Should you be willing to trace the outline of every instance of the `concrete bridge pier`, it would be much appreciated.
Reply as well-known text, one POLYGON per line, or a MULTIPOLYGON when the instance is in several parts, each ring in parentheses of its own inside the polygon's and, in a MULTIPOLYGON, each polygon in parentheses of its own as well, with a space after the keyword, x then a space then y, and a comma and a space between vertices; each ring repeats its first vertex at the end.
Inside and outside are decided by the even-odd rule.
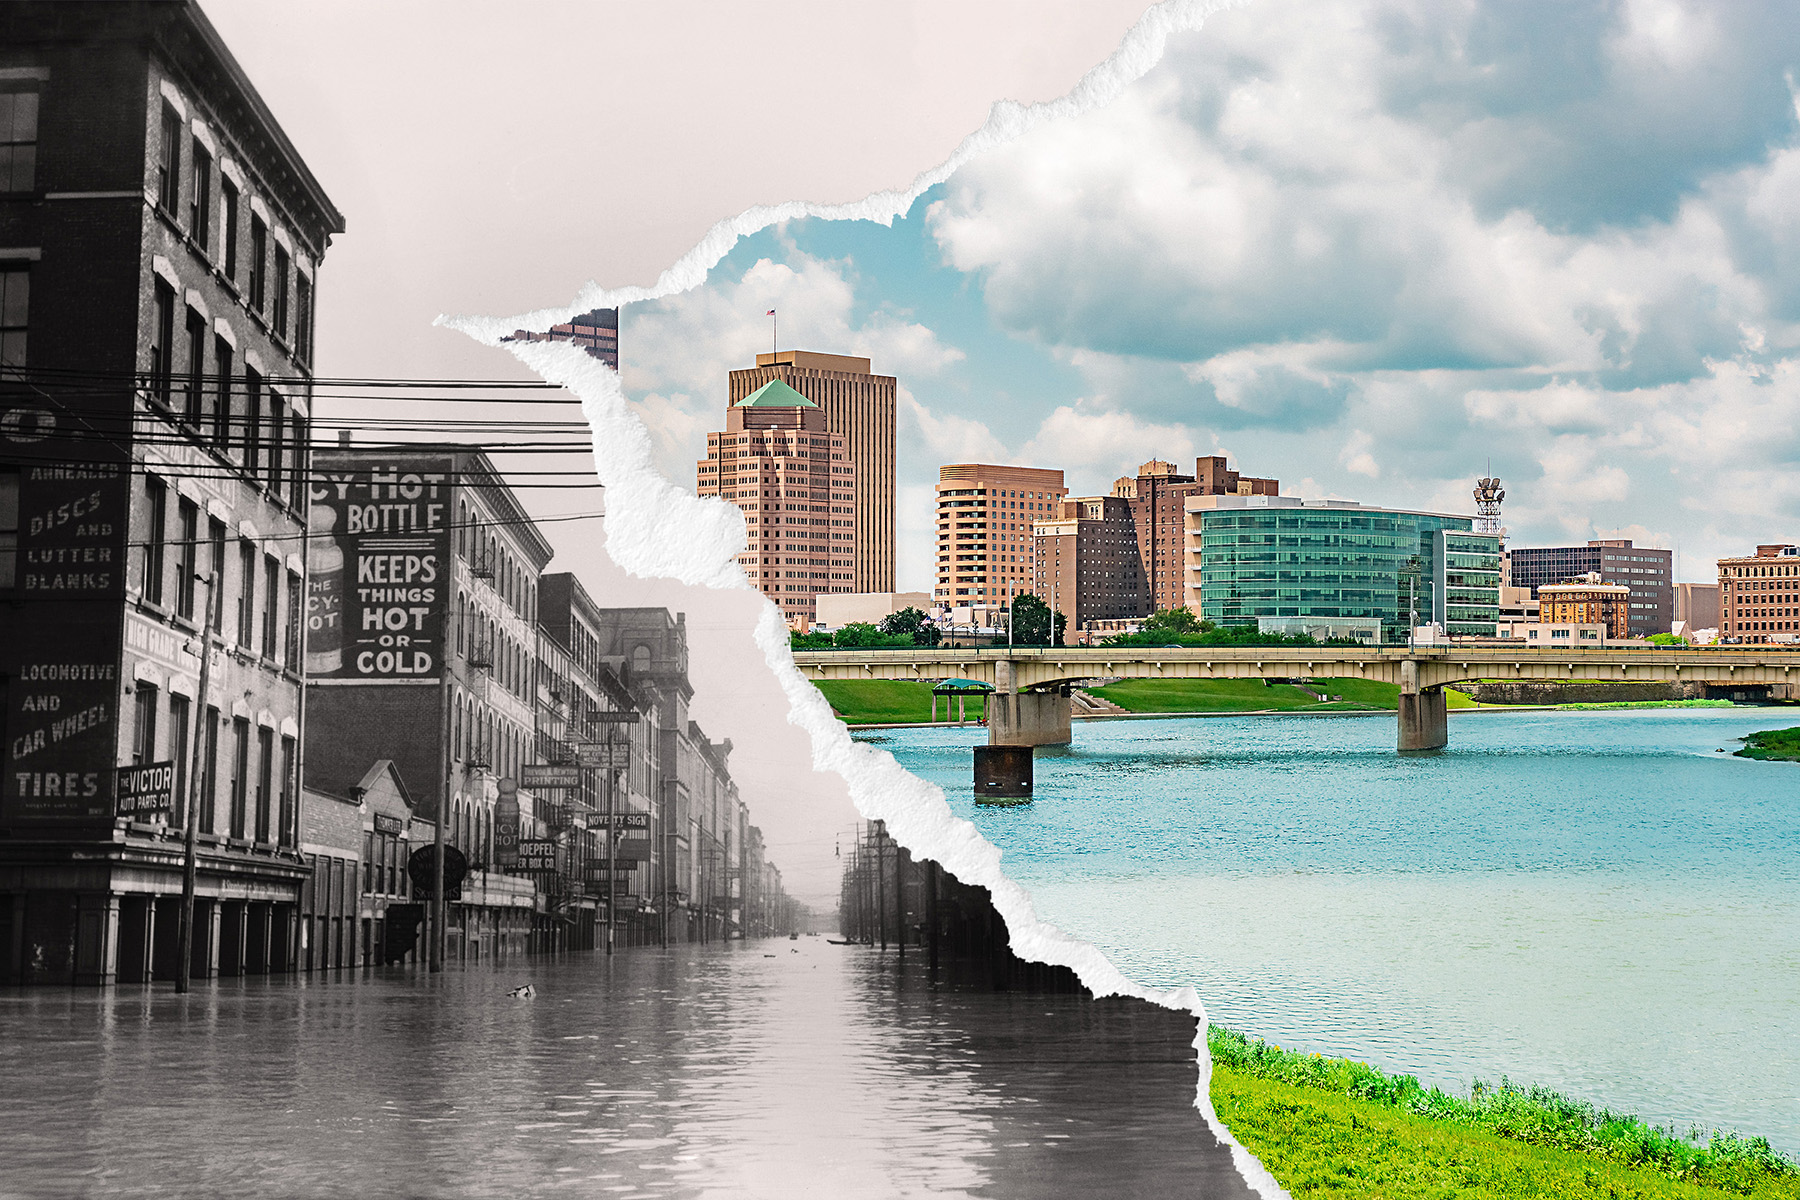
POLYGON ((989 746, 1028 746, 1069 744, 1072 739, 1071 708, 1066 686, 1043 692, 1018 692, 1016 664, 1007 659, 995 663, 996 692, 988 699, 989 746))
POLYGON ((1409 659, 1400 664, 1400 693, 1398 699, 1398 750, 1403 752, 1441 749, 1447 745, 1447 699, 1442 687, 1420 689, 1418 678, 1418 661, 1409 659))

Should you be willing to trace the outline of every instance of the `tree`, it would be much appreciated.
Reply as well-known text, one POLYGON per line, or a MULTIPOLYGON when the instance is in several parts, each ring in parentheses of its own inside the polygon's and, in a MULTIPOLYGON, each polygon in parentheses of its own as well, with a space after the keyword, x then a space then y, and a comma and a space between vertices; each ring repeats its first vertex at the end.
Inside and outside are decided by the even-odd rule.
POLYGON ((1012 640, 1015 645, 1062 645, 1067 617, 1058 611, 1053 624, 1049 606, 1041 599, 1027 592, 1014 598, 1011 605, 1012 640), (1051 635, 1054 627, 1054 641, 1051 635))
POLYGON ((868 648, 888 644, 888 639, 874 625, 864 622, 851 622, 837 629, 832 636, 832 644, 837 647, 868 648))
POLYGON ((1189 608, 1181 606, 1156 612, 1147 619, 1141 628, 1146 633, 1168 634, 1177 636, 1210 631, 1213 627, 1212 622, 1198 620, 1189 608))
POLYGON ((941 638, 941 631, 924 612, 914 607, 907 607, 889 615, 880 622, 879 631, 885 635, 909 638, 913 646, 936 646, 941 638))

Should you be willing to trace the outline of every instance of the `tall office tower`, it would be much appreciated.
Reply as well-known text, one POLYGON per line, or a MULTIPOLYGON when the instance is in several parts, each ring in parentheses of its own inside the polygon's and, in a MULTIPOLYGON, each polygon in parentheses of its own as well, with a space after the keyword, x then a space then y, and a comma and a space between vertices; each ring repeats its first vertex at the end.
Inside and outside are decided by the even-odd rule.
POLYGON ((1140 466, 1137 476, 1117 479, 1111 495, 1129 500, 1137 526, 1138 546, 1150 611, 1160 611, 1184 605, 1183 542, 1184 507, 1187 497, 1197 495, 1278 496, 1279 480, 1243 476, 1229 469, 1223 456, 1209 456, 1196 459, 1196 472, 1192 476, 1177 474, 1174 464, 1155 459, 1140 466))
POLYGON ((521 329, 505 340, 534 342, 565 341, 582 347, 587 353, 615 370, 619 370, 619 310, 615 308, 600 308, 571 318, 570 322, 554 325, 546 332, 537 332, 521 329))
POLYGON ((1509 584, 1535 589, 1596 572, 1604 583, 1629 585, 1632 593, 1628 602, 1629 636, 1640 637, 1669 632, 1674 616, 1673 551, 1636 547, 1627 539, 1597 539, 1579 547, 1508 547, 1507 554, 1509 584))
POLYGON ((844 436, 828 430, 824 409, 777 378, 730 405, 726 430, 708 435, 707 457, 697 464, 697 494, 730 500, 744 512, 750 544, 737 558, 751 581, 780 606, 791 627, 806 630, 816 618, 815 597, 821 593, 855 592, 858 542, 857 476, 844 436))
POLYGON ((1057 506, 1057 515, 1034 523, 1035 592, 1055 609, 1065 614, 1071 635, 1097 621, 1118 620, 1148 615, 1141 560, 1137 547, 1135 522, 1127 499, 1113 496, 1070 498, 1057 506))
POLYGON ((936 582, 932 598, 942 606, 1002 607, 1008 604, 1012 596, 1035 590, 1033 523, 1057 514, 1066 491, 1061 470, 978 464, 957 464, 942 466, 936 490, 936 582))
POLYGON ((827 431, 843 437, 855 478, 855 557, 850 592, 891 592, 895 590, 896 532, 895 513, 896 377, 870 374, 870 359, 793 350, 757 355, 755 368, 730 371, 728 401, 734 405, 776 378, 822 408, 827 431))
POLYGON ((106 984, 174 979, 183 882, 183 826, 193 797, 200 841, 191 970, 200 977, 289 969, 306 866, 298 840, 301 646, 315 284, 320 261, 343 219, 201 9, 191 4, 6 4, 0 15, 0 435, 0 925, 0 983, 106 984))

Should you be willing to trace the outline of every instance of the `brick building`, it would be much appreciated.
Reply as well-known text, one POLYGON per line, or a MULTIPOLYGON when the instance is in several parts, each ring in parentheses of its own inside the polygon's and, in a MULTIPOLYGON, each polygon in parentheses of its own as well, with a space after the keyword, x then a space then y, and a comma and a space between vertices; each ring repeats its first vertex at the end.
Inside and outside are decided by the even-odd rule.
POLYGON ((1542 625, 1600 626, 1606 638, 1623 639, 1630 636, 1630 600, 1633 592, 1627 585, 1603 583, 1597 572, 1583 577, 1554 584, 1543 584, 1536 589, 1539 606, 1538 623, 1542 625))
POLYGON ((1136 530, 1137 545, 1150 611, 1160 611, 1185 604, 1185 503, 1189 496, 1206 495, 1278 496, 1279 480, 1243 476, 1229 469, 1223 456, 1198 457, 1194 475, 1178 474, 1174 464, 1156 459, 1141 465, 1136 476, 1119 478, 1114 484, 1112 496, 1128 500, 1136 530))
POLYGON ((546 333, 518 329, 511 337, 502 340, 537 342, 566 342, 582 347, 587 353, 615 370, 619 370, 619 310, 615 308, 600 308, 578 315, 566 323, 554 325, 546 333))
POLYGON ((942 465, 936 491, 936 582, 932 599, 942 607, 1004 608, 1014 596, 1035 590, 1033 523, 1058 514, 1067 491, 1061 470, 982 464, 942 465))
POLYGON ((1643 637, 1668 632, 1675 617, 1672 551, 1637 547, 1628 539, 1595 539, 1582 546, 1507 548, 1510 585, 1533 588, 1534 596, 1543 585, 1597 573, 1602 582, 1630 588, 1627 606, 1629 637, 1643 637))
POLYGON ((302 695, 300 629, 316 270, 342 218, 209 22, 191 2, 9 4, 0 11, 0 270, 0 514, 0 669, 0 981, 106 983, 174 977, 187 798, 195 794, 200 848, 191 971, 200 977, 291 967, 304 866, 297 851, 302 695), (150 794, 119 786, 118 767, 136 765, 161 782, 150 794), (207 691, 198 686, 210 646, 207 691))
POLYGON ((1055 506, 1056 515, 1033 523, 1034 580, 1032 590, 1066 618, 1070 641, 1077 630, 1090 630, 1097 622, 1111 622, 1148 615, 1148 597, 1137 540, 1137 524, 1129 500, 1114 495, 1067 499, 1055 506))
POLYGON ((1759 544, 1753 556, 1719 559, 1720 637, 1755 643, 1800 641, 1800 548, 1792 544, 1759 544))

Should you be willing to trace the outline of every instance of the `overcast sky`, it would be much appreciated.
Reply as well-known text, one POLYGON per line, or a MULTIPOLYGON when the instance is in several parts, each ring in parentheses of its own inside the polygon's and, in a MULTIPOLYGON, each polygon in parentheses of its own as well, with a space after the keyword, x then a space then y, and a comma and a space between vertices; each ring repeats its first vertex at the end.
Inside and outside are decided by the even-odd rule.
MULTIPOLYGON (((203 7, 347 221, 320 271, 317 370, 321 377, 531 378, 512 356, 432 324, 440 314, 499 315, 568 304, 583 284, 648 284, 720 222, 752 206, 794 199, 839 203, 908 184, 982 124, 995 101, 1054 99, 1109 54, 1144 9, 1143 0, 912 0, 904 5, 852 5, 829 0, 481 3, 333 0, 274 6, 263 0, 202 0, 203 7)), ((734 740, 733 771, 791 891, 819 904, 836 902, 835 836, 857 820, 840 779, 811 772, 809 740, 785 720, 787 706, 750 637, 757 598, 623 576, 605 557, 601 521, 573 520, 544 526, 558 553, 551 570, 575 570, 603 605, 658 605, 689 613, 695 716, 710 737, 734 740)), ((523 491, 524 503, 539 516, 595 511, 597 496, 567 489, 523 491)))
POLYGON ((977 459, 1065 469, 1077 493, 1101 491, 1144 460, 1226 452, 1245 473, 1280 477, 1285 493, 1469 513, 1473 481, 1491 465, 1509 491, 1504 515, 1515 545, 1551 545, 1619 535, 1678 551, 1681 579, 1713 580, 1715 558, 1796 536, 1800 502, 1800 129, 1795 121, 1800 12, 1793 4, 1561 0, 1258 0, 1174 39, 1163 62, 1108 107, 1052 123, 968 164, 893 227, 800 220, 741 243, 703 291, 626 311, 626 384, 657 433, 667 470, 687 480, 723 405, 723 371, 768 344, 767 308, 780 308, 784 345, 867 354, 901 381, 901 587, 927 589, 932 579, 932 486, 939 463, 977 459))

